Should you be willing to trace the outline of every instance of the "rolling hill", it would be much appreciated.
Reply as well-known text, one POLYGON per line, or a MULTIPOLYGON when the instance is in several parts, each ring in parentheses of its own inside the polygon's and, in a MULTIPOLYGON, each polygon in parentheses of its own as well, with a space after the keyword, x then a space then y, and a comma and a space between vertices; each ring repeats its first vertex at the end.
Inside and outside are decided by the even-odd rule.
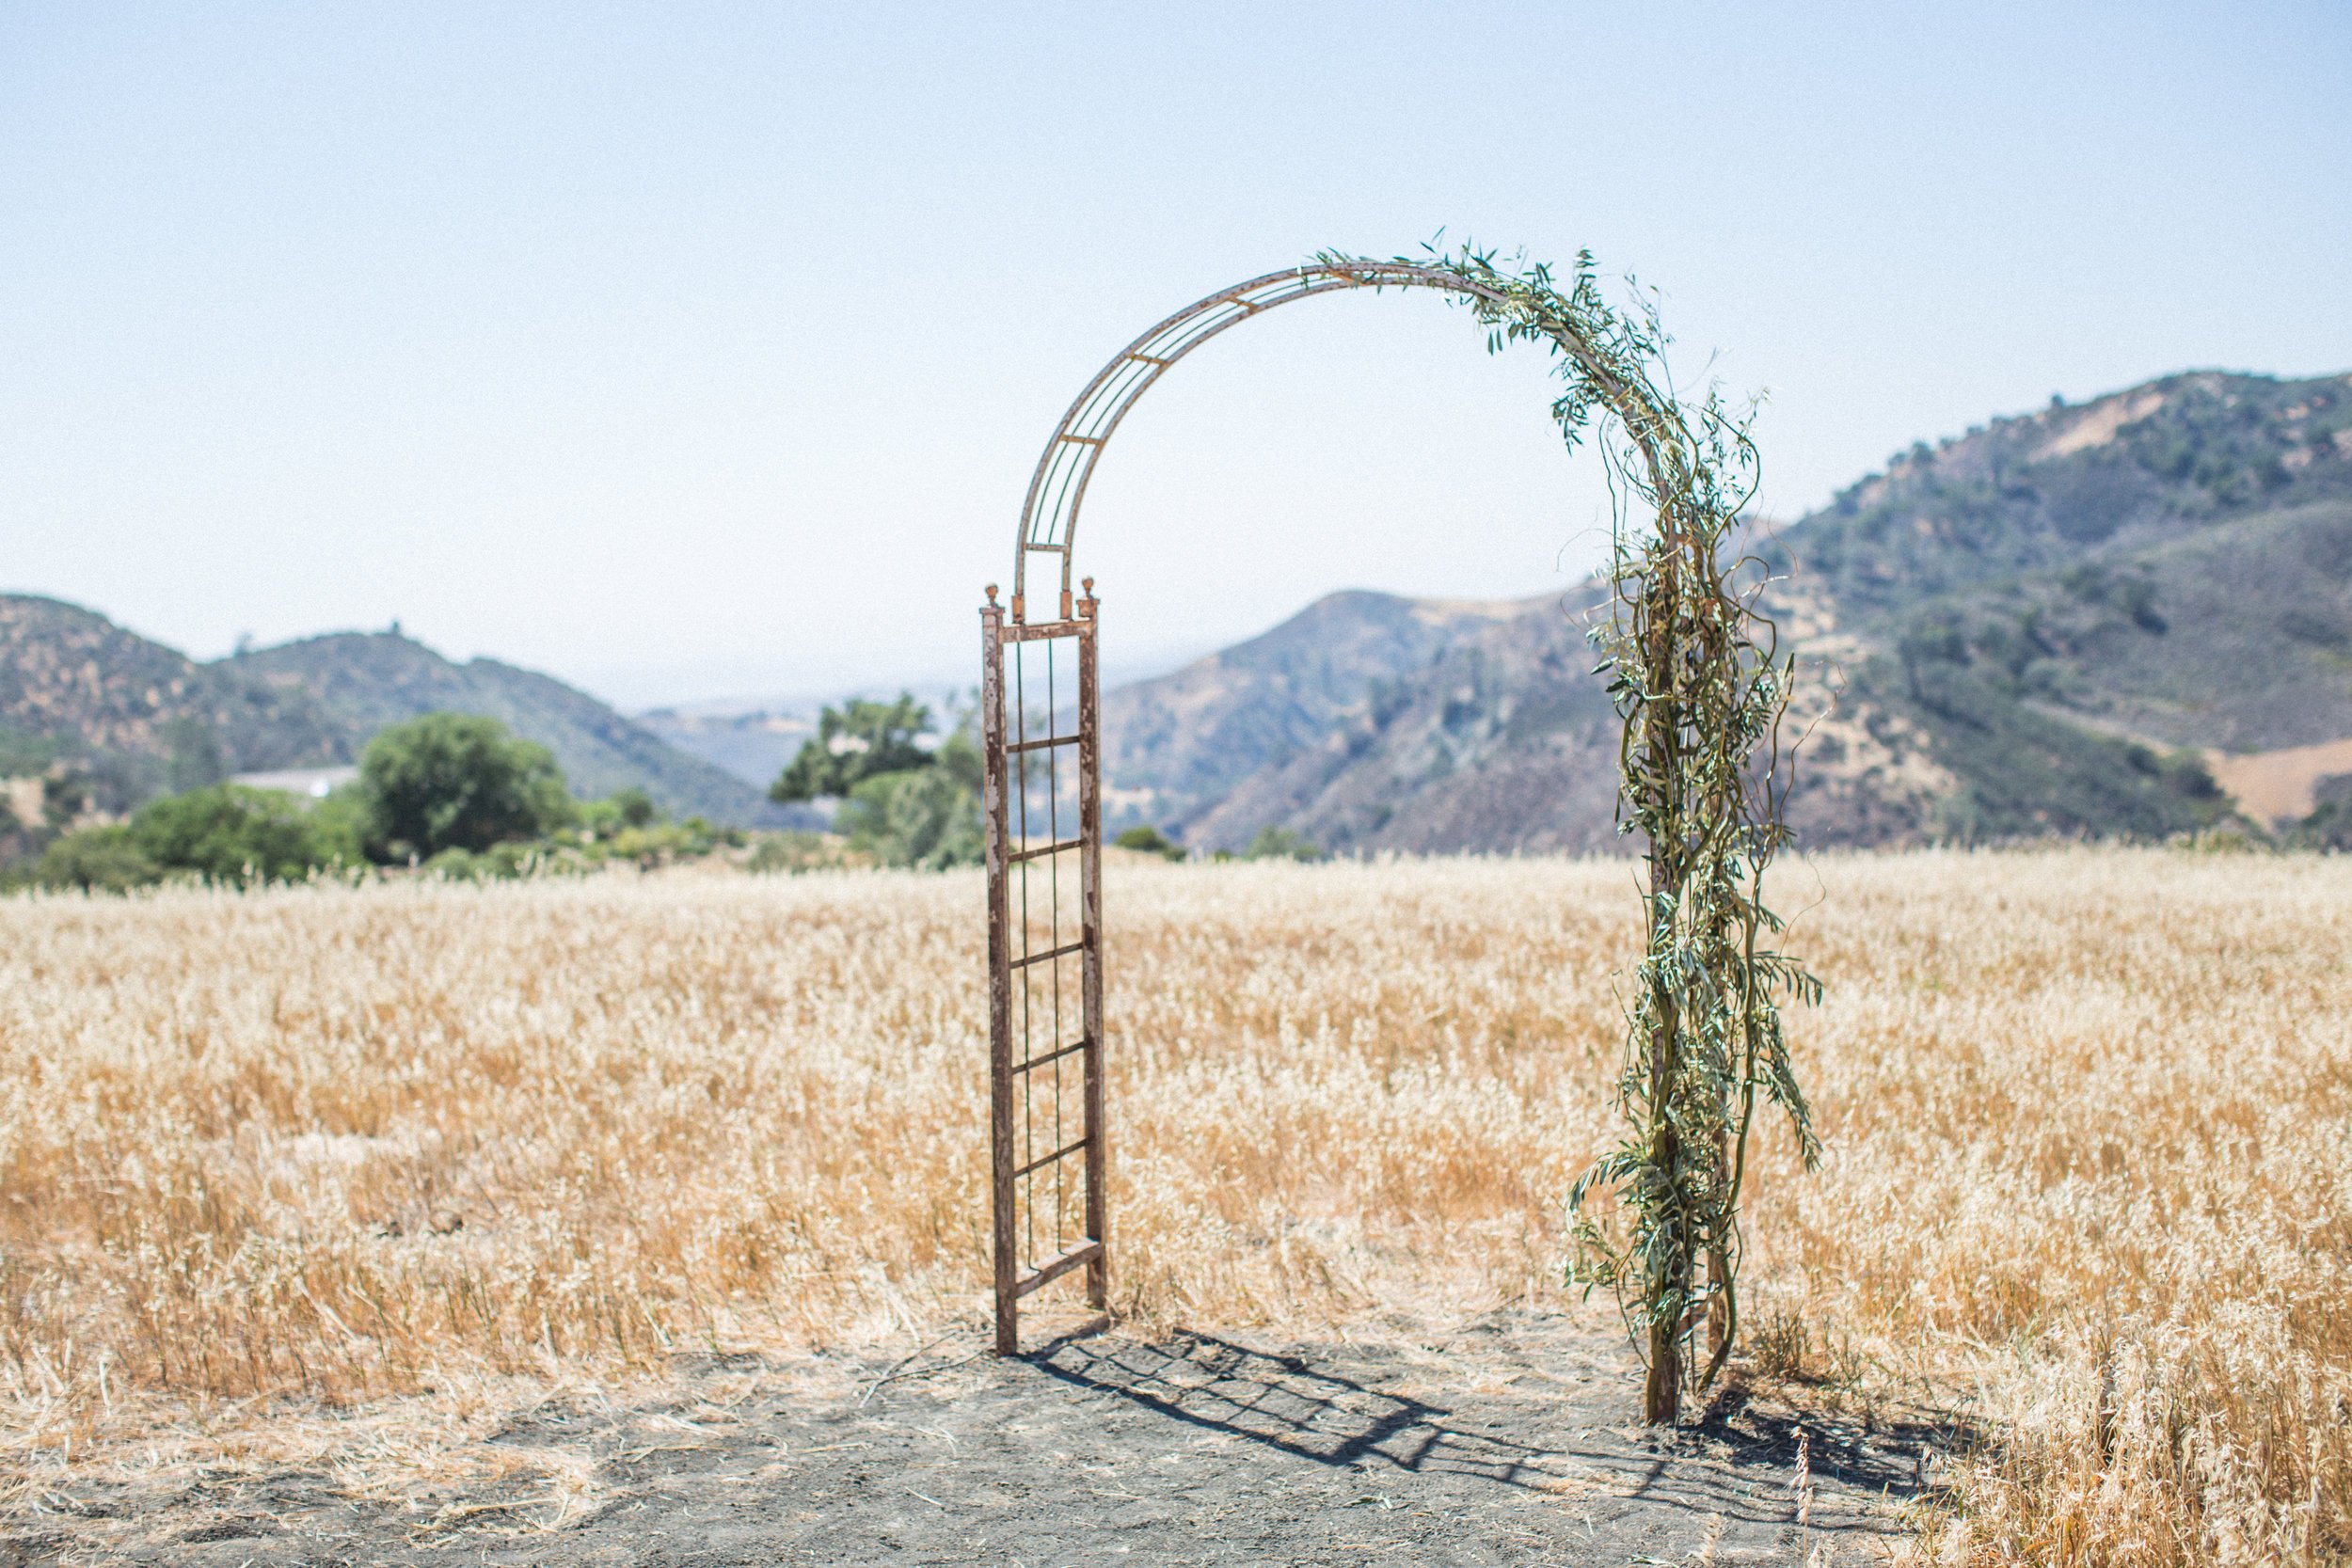
POLYGON ((1264 635, 1200 659, 1158 679, 1120 687, 1104 695, 1104 774, 1129 813, 1181 824, 1199 819, 1251 778, 1318 744, 1391 683, 1418 673, 1447 649, 1525 609, 1516 602, 1411 600, 1365 591, 1331 594, 1264 635))
POLYGON ((397 632, 350 633, 308 639, 240 655, 223 661, 233 673, 275 690, 308 693, 355 735, 363 736, 425 711, 451 710, 487 714, 553 751, 576 794, 595 798, 632 785, 643 788, 667 811, 741 825, 764 824, 781 815, 759 791, 710 763, 679 749, 596 699, 547 675, 483 657, 457 664, 397 632))
POLYGON ((545 675, 483 657, 457 664, 397 632, 333 634, 200 663, 77 606, 32 595, 0 595, 0 772, 27 772, 64 760, 94 778, 103 808, 119 812, 163 791, 197 787, 234 773, 349 763, 378 728, 437 708, 489 714, 552 751, 576 793, 592 797, 634 784, 668 811, 742 825, 770 823, 785 815, 747 784, 670 745, 595 699, 545 675))
MULTIPOLYGON (((1803 738, 1789 817, 1811 845, 1992 841, 2050 833, 2156 837, 2211 823, 2238 803, 2216 784, 2225 781, 2258 816, 2326 795, 2352 737, 2352 376, 2297 381, 2198 372, 1993 423, 1934 447, 1921 444, 1756 547, 1773 580, 1760 601, 1799 654, 1804 685, 1788 738, 1803 738)), ((1253 642, 1105 697, 1107 782, 1115 809, 1164 821, 1195 847, 1237 847, 1269 825, 1346 851, 1595 849, 1613 844, 1613 725, 1582 630, 1603 590, 1591 582, 1569 593, 1458 614, 1434 604, 1364 593, 1335 595, 1253 642)))
MULTIPOLYGON (((2266 820, 2352 798, 2352 376, 2293 380, 2207 372, 2169 376, 2076 406, 2058 404, 1909 450, 1786 530, 1756 533, 1763 605, 1802 661, 1790 820, 1812 845, 2002 840, 2047 833, 2162 837, 2238 811, 2266 820)), ((1595 849, 1613 847, 1614 723, 1582 633, 1605 589, 1589 581, 1565 594, 1503 603, 1420 600, 1358 591, 1331 595, 1261 637, 1104 697, 1106 797, 1112 824, 1152 819, 1197 847, 1238 847, 1276 826, 1343 852, 1595 849)), ((201 663, 60 600, 0 594, 0 774, 24 774, 63 758, 95 778, 110 809, 235 772, 348 762, 381 725, 439 707, 488 713, 549 747, 583 794, 639 784, 670 811, 744 824, 785 821, 755 786, 555 679, 485 658, 456 664, 396 632, 334 634, 201 663)))

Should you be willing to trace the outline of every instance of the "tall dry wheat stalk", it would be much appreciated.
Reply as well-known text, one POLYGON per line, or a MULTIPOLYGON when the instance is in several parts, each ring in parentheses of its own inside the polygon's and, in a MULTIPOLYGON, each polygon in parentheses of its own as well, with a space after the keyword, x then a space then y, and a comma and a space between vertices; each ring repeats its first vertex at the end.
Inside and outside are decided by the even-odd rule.
MULTIPOLYGON (((987 1290, 985 1072, 977 878, 874 874, 776 879, 714 876, 0 902, 0 1398, 15 1480, 40 1486, 68 1460, 119 1465, 308 1441, 353 1476, 394 1476, 556 1379, 657 1375, 677 1352, 855 1341, 977 1310, 987 1290)), ((1949 1560, 2123 1564, 2328 1560, 2352 1549, 2352 863, 2079 851, 1827 860, 1800 934, 1832 991, 1796 1036, 1828 1155, 1810 1179, 1780 1129, 1761 1140, 1750 1176, 1753 1288, 1774 1346, 1813 1373, 1961 1404, 1994 1441, 1960 1467, 1964 1510, 1934 1523, 1924 1548, 1949 1560)), ((1626 863, 1439 861, 1375 865, 1113 866, 1107 883, 1120 1307, 1141 1319, 1308 1331, 1404 1304, 1429 1314, 1558 1297, 1562 1194, 1613 1128, 1606 1100, 1632 949, 1626 863)))

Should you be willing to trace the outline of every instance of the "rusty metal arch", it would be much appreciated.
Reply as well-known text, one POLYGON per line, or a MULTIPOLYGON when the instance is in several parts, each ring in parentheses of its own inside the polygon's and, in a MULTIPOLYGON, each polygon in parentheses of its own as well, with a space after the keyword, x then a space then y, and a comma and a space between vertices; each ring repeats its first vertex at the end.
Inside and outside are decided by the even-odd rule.
POLYGON ((1170 366, 1213 337, 1276 306, 1339 290, 1394 287, 1424 288, 1501 303, 1498 292, 1447 267, 1336 258, 1261 277, 1204 297, 1155 325, 1104 366, 1072 404, 1047 445, 1032 476, 1016 538, 1010 616, 1017 625, 1026 619, 1025 570, 1031 554, 1058 555, 1058 609, 1061 619, 1072 617, 1073 537, 1089 483, 1104 446, 1129 410, 1170 366))
MULTIPOLYGON (((1143 393, 1178 359, 1226 329, 1276 306, 1343 289, 1424 288, 1507 309, 1511 298, 1488 283, 1447 266, 1328 257, 1209 294, 1152 327, 1102 368, 1067 410, 1037 466, 1021 513, 1009 606, 992 583, 980 611, 983 636, 980 713, 990 983, 992 1215, 996 1352, 1018 1352, 1020 1300, 1057 1279, 1082 1272, 1089 1307, 1107 1310, 1109 1258, 1100 896, 1101 801, 1096 678, 1100 607, 1090 577, 1073 592, 1074 531, 1093 470, 1108 439, 1143 393), (1059 556, 1051 612, 1030 619, 1025 573, 1031 555, 1059 556), (1041 665, 1043 701, 1031 701, 1041 665)), ((1655 471, 1659 409, 1578 339, 1548 334, 1633 436, 1655 471)))

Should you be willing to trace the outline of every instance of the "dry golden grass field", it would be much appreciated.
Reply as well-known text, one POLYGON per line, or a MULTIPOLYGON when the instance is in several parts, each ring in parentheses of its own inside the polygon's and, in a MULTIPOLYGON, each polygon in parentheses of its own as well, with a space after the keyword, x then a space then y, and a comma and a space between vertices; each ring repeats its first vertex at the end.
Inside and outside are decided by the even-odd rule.
MULTIPOLYGON (((81 1468, 326 1462, 358 1488, 476 1462, 495 1416, 569 1378, 656 1378, 675 1352, 862 1343, 973 1315, 985 1292, 984 1006, 977 876, 672 874, 485 886, 421 884, 0 902, 0 1371, 8 1482, 20 1501, 81 1468)), ((1790 1026, 1829 1153, 1810 1177, 1770 1128, 1750 1210, 1751 1379, 1783 1379, 1796 1397, 1950 1411, 1982 1434, 1918 1548, 1946 1561, 2128 1564, 2344 1560, 2352 1538, 2352 860, 2083 850, 1828 859, 1783 866, 1778 898, 1829 996, 1790 1026)), ((1437 861, 1315 866, 1115 864, 1108 884, 1119 1310, 1140 1323, 1317 1331, 1400 1305, 1431 1314, 1563 1304, 1561 1196, 1605 1132, 1635 904, 1627 863, 1437 861)))

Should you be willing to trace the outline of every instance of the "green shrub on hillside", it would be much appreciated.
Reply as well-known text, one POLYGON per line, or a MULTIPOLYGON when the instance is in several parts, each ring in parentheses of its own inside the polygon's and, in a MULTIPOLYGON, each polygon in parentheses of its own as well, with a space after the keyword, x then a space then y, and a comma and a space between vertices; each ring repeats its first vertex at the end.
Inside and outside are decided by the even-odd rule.
POLYGON ((2091 836, 2153 843, 2215 826, 2232 817, 2234 807, 2194 751, 2168 752, 2101 734, 2014 699, 2007 670, 1960 637, 1956 623, 1931 614, 1907 627, 1895 659, 1873 658, 1847 669, 1847 689, 1861 708, 1874 704, 1903 718, 1926 739, 1931 759, 1953 775, 1959 787, 1937 803, 1927 832, 1943 842, 1984 844, 2052 835, 2091 836))

